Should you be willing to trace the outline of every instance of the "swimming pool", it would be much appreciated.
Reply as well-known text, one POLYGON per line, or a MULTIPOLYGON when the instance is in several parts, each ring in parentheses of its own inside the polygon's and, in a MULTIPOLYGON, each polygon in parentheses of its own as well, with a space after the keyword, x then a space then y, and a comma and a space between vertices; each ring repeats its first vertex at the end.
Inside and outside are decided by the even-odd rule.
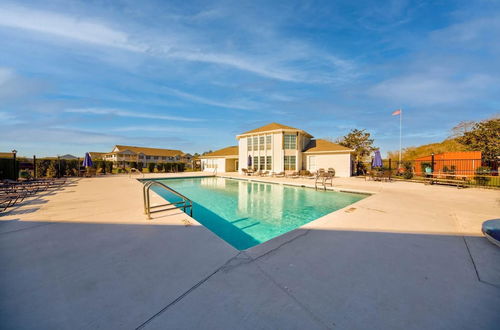
MULTIPOLYGON (((309 222, 367 197, 367 195, 328 191, 318 191, 308 188, 224 178, 218 177, 193 177, 176 179, 156 179, 189 198, 193 201, 193 217, 199 222, 237 249, 242 250, 252 247, 299 227, 309 222)), ((151 188, 164 198, 171 202, 180 201, 179 197, 156 187, 151 188)))

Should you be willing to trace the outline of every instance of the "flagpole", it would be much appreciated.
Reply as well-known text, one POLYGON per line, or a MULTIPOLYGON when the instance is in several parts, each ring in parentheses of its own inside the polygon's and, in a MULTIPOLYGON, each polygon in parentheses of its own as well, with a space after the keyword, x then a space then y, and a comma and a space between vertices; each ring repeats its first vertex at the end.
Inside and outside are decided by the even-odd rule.
POLYGON ((399 160, 398 169, 401 168, 402 154, 402 122, 403 110, 404 109, 400 108, 400 140, 399 160))

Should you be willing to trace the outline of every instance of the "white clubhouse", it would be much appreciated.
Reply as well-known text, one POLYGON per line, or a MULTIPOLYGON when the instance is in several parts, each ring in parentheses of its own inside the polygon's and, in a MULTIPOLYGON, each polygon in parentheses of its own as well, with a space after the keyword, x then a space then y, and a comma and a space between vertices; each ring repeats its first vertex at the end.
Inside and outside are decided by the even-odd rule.
POLYGON ((345 147, 322 139, 314 139, 312 135, 303 130, 276 123, 272 123, 253 130, 237 135, 238 145, 221 149, 200 157, 202 169, 206 171, 231 172, 239 171, 241 173, 244 168, 259 171, 266 171, 270 173, 293 172, 304 170, 315 172, 319 170, 333 168, 337 177, 347 177, 351 175, 351 154, 354 150, 345 147))

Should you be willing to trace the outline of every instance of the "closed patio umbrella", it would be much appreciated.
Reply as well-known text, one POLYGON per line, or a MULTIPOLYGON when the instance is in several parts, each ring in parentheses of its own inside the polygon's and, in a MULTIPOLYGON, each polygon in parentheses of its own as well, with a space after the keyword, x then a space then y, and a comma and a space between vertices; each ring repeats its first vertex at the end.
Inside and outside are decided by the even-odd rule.
POLYGON ((250 166, 248 167, 252 166, 252 158, 249 154, 248 159, 247 165, 250 166))
POLYGON ((372 161, 372 168, 381 167, 383 166, 382 158, 379 150, 376 150, 375 153, 375 155, 372 161))
POLYGON ((89 168, 93 166, 93 163, 90 154, 87 152, 85 155, 84 160, 82 164, 85 167, 86 171, 85 176, 90 176, 89 168))
POLYGON ((93 164, 90 154, 87 152, 85 155, 85 157, 82 165, 85 167, 92 167, 93 165, 93 164))

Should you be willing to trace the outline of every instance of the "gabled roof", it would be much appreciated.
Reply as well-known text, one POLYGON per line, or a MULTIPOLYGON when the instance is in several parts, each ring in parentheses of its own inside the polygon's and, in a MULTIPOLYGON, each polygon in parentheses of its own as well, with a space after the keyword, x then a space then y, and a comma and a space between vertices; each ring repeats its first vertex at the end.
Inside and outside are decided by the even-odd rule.
POLYGON ((201 156, 199 156, 199 158, 216 157, 221 157, 234 156, 238 157, 239 152, 238 147, 239 146, 232 146, 228 147, 221 149, 215 151, 201 156))
POLYGON ((267 132, 282 130, 289 131, 298 131, 302 133, 307 136, 312 137, 310 134, 300 129, 295 128, 290 126, 284 125, 277 123, 274 122, 269 124, 246 132, 239 135, 240 136, 251 134, 267 132))
POLYGON ((327 152, 350 152, 355 150, 340 145, 323 139, 313 139, 315 140, 311 140, 305 148, 303 152, 309 153, 320 152, 324 153, 327 152))
POLYGON ((0 158, 11 158, 9 159, 13 158, 13 153, 11 152, 0 152, 0 158))
POLYGON ((103 152, 89 152, 90 155, 92 159, 101 159, 107 154, 109 153, 103 152))
POLYGON ((116 145, 113 151, 116 147, 119 151, 129 150, 136 153, 141 153, 150 156, 174 156, 181 155, 184 153, 183 152, 179 150, 165 149, 156 148, 142 147, 130 146, 120 145, 116 145))

